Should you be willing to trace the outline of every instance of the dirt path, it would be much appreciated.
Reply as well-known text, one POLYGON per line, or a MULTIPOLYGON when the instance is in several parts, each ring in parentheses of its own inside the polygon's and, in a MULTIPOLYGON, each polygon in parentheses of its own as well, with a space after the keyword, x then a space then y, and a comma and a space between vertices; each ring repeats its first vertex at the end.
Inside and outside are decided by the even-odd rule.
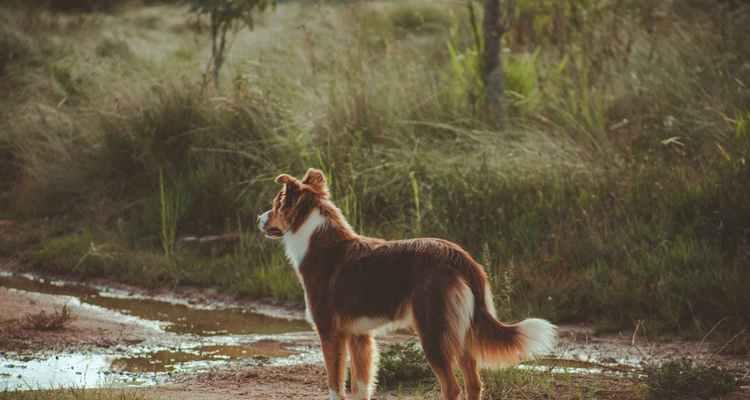
POLYGON ((186 393, 190 393, 190 398, 198 400, 259 399, 328 399, 328 391, 325 386, 325 372, 321 365, 298 365, 296 366, 256 368, 240 371, 219 371, 190 378, 182 382, 151 389, 138 391, 150 399, 157 400, 183 400, 186 393))
POLYGON ((154 325, 138 323, 128 319, 116 318, 110 311, 82 303, 76 297, 35 293, 0 287, 0 351, 28 351, 61 350, 73 347, 88 346, 108 347, 119 344, 128 345, 142 342, 148 338, 165 334, 154 325), (64 329, 47 331, 34 329, 23 322, 26 317, 43 312, 50 315, 60 311, 63 306, 67 306, 74 317, 64 329))
MULTIPOLYGON (((58 352, 99 347, 125 346, 154 341, 180 341, 180 336, 160 328, 158 322, 125 316, 102 307, 82 302, 61 285, 59 293, 45 294, 31 291, 0 287, 0 356, 5 352, 58 352), (30 314, 42 312, 51 313, 59 309, 66 304, 76 317, 65 329, 58 331, 40 331, 24 327, 18 322, 30 314)), ((292 336, 270 335, 272 344, 284 343, 285 349, 303 345, 313 357, 299 364, 279 366, 237 365, 230 367, 213 368, 208 371, 177 374, 165 384, 134 390, 151 400, 182 400, 187 398, 196 400, 263 399, 327 399, 325 371, 318 357, 320 352, 314 332, 303 332, 292 336)), ((590 384, 582 381, 601 372, 642 367, 644 362, 669 360, 688 357, 724 367, 746 376, 750 370, 750 360, 745 358, 714 355, 715 344, 676 340, 654 341, 639 337, 631 332, 595 336, 591 328, 583 326, 561 326, 560 343, 555 355, 564 361, 557 365, 555 360, 544 368, 552 366, 559 372, 568 365, 589 370, 578 377, 553 383, 572 393, 590 384)), ((632 399, 636 384, 625 380, 614 380, 609 383, 614 389, 604 389, 598 398, 615 399, 632 399)), ((158 295, 179 302, 210 304, 220 298, 211 293, 190 290, 178 295, 163 292, 158 295)), ((377 399, 404 399, 433 398, 435 394, 433 390, 427 394, 380 393, 377 399)), ((413 339, 411 335, 399 334, 378 338, 381 345, 413 339)), ((299 310, 292 309, 280 311, 269 305, 266 311, 293 316, 299 314, 299 310)), ((135 296, 140 295, 139 289, 113 285, 135 296)), ((737 399, 750 397, 750 388, 743 388, 737 399)))

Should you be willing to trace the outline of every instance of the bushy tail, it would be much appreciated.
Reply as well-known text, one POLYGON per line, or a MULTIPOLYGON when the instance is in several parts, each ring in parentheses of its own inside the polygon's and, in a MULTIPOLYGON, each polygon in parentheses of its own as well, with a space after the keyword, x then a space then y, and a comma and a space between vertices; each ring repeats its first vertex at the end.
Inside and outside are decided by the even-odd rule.
POLYGON ((548 353, 552 351, 557 341, 557 327, 545 320, 533 318, 524 320, 516 324, 506 325, 497 320, 488 310, 477 310, 472 325, 472 334, 470 338, 469 349, 482 367, 491 368, 506 367, 542 354, 548 353))
POLYGON ((484 368, 509 366, 530 358, 552 351, 557 341, 557 327, 545 320, 532 318, 524 320, 516 324, 508 325, 502 323, 497 319, 489 283, 484 268, 462 249, 447 242, 447 246, 452 246, 452 264, 461 275, 471 292, 474 308, 466 343, 469 350, 484 368))

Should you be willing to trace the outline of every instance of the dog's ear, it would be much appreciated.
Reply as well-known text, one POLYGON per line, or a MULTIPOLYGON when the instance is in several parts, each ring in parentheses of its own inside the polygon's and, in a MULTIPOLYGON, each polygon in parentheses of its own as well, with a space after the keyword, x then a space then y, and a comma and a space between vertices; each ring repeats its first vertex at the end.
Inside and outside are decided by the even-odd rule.
POLYGON ((327 181, 322 171, 313 168, 309 168, 306 173, 303 179, 302 178, 302 183, 311 187, 315 191, 321 194, 328 195, 328 190, 327 181))
POLYGON ((291 188, 294 189, 299 189, 301 185, 300 181, 294 177, 291 176, 287 174, 281 174, 275 178, 275 182, 279 184, 287 185, 287 189, 291 188))
POLYGON ((294 177, 287 174, 282 174, 276 177, 275 182, 284 185, 283 193, 284 193, 283 199, 285 204, 293 204, 296 200, 302 189, 302 185, 300 181, 294 177))

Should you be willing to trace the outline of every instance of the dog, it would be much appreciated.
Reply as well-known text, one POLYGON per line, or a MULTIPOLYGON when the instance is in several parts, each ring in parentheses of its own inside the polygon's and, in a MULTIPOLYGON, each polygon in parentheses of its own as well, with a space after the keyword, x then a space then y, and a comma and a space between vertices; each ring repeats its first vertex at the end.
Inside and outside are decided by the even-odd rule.
POLYGON ((369 400, 374 391, 378 354, 374 335, 387 329, 412 328, 418 335, 427 360, 440 384, 443 400, 457 400, 462 392, 454 374, 454 366, 459 366, 464 375, 465 395, 468 400, 480 400, 482 388, 479 367, 504 367, 552 350, 557 338, 557 328, 544 319, 527 319, 513 325, 503 324, 497 319, 487 275, 482 266, 458 245, 446 240, 429 238, 391 241, 358 235, 331 200, 326 179, 321 170, 309 169, 301 180, 286 174, 279 175, 275 181, 284 186, 274 197, 271 209, 258 216, 258 228, 269 238, 283 241, 286 254, 304 289, 307 319, 318 332, 326 367, 330 400, 344 399, 347 351, 351 361, 351 389, 353 398, 369 400))

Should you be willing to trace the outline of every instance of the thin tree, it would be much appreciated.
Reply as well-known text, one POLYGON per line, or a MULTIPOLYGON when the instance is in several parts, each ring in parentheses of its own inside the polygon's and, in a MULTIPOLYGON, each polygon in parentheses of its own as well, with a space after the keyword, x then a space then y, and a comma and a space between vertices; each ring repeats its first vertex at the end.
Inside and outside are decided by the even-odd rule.
POLYGON ((484 43, 482 57, 482 65, 481 72, 484 85, 487 107, 492 119, 495 123, 500 124, 504 117, 504 80, 501 54, 502 38, 504 31, 504 25, 501 19, 501 0, 485 0, 484 5, 484 16, 483 25, 484 43))
POLYGON ((270 6, 274 5, 274 0, 184 0, 190 5, 190 11, 199 17, 207 16, 210 22, 211 50, 211 58, 207 65, 207 76, 210 72, 217 90, 220 84, 220 71, 225 61, 228 44, 227 39, 229 33, 242 27, 254 28, 254 16, 256 12, 263 11, 270 6))

